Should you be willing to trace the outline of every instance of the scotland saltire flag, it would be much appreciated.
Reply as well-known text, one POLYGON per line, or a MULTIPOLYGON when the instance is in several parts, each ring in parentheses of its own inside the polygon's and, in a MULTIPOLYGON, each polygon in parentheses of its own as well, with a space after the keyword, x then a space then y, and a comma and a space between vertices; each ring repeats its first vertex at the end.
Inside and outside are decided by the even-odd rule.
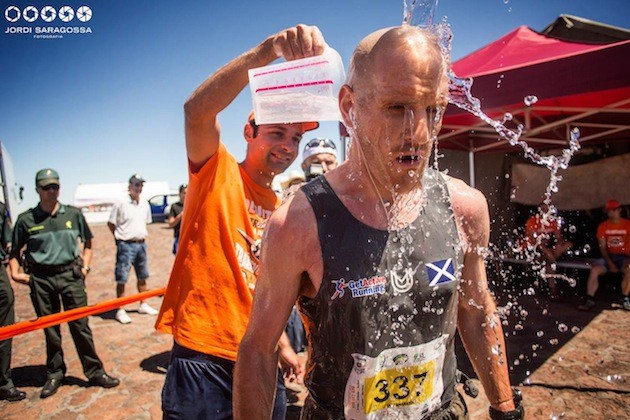
POLYGON ((445 260, 437 261, 430 263, 426 263, 426 269, 428 277, 429 285, 434 286, 441 283, 444 283, 456 280, 454 274, 454 269, 453 262, 451 258, 445 260))

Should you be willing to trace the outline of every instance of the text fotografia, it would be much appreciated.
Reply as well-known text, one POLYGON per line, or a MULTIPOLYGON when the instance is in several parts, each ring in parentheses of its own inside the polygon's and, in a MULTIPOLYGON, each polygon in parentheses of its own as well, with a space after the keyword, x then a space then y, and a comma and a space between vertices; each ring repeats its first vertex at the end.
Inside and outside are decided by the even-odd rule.
POLYGON ((6 21, 16 25, 6 27, 4 33, 10 35, 31 35, 35 38, 40 39, 51 39, 62 38, 66 35, 76 35, 91 34, 93 29, 89 26, 78 26, 82 23, 85 23, 91 20, 93 13, 90 7, 86 6, 80 6, 76 10, 69 6, 64 6, 57 9, 51 6, 45 6, 39 9, 34 6, 27 6, 22 9, 16 6, 12 5, 5 8, 4 15, 6 21), (46 26, 36 26, 27 24, 35 24, 40 22, 45 22, 46 26), (66 24, 73 22, 75 25, 71 26, 66 24), (59 25, 55 25, 58 21, 59 25))

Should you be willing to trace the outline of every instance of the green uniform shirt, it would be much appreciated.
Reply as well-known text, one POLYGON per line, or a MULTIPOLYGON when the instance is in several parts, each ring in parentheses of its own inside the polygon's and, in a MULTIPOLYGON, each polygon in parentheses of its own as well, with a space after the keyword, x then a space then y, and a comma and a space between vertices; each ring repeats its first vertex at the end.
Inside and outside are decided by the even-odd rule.
POLYGON ((40 205, 21 214, 16 221, 13 234, 13 249, 15 253, 14 257, 19 257, 19 251, 26 245, 25 255, 27 262, 43 265, 63 265, 72 262, 80 255, 79 246, 77 239, 81 237, 82 243, 90 240, 93 236, 81 211, 76 207, 64 205, 60 203, 58 211, 53 215, 44 211, 40 205))
POLYGON ((4 260, 4 259, 7 254, 7 246, 11 243, 12 235, 9 215, 4 203, 0 203, 0 260, 4 260))

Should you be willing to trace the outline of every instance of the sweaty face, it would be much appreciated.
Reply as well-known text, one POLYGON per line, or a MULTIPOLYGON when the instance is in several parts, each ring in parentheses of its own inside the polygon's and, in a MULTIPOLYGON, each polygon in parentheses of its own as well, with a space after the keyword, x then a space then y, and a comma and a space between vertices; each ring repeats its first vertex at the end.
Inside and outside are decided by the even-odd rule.
POLYGON ((255 156, 255 160, 261 164, 261 170, 268 173, 278 174, 285 171, 297 157, 299 150, 299 144, 303 134, 301 124, 281 124, 276 125, 259 125, 257 136, 253 138, 250 146, 255 156))
POLYGON ((320 164, 322 167, 324 173, 336 168, 338 164, 336 156, 328 153, 320 154, 310 156, 305 160, 302 165, 303 169, 305 169, 310 166, 314 164, 320 164))
POLYGON ((381 48, 371 64, 365 78, 359 79, 353 88, 354 103, 350 112, 351 125, 365 156, 366 163, 372 174, 384 186, 391 190, 403 191, 416 184, 426 166, 430 156, 434 136, 439 130, 441 111, 446 105, 444 70, 439 50, 422 40, 411 38, 398 41, 393 45, 381 48))

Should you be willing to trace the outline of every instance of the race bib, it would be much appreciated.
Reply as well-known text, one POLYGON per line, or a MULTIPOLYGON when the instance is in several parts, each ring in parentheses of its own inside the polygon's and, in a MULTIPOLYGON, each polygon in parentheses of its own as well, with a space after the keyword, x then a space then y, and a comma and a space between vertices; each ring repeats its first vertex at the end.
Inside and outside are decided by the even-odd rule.
POLYGON ((347 419, 415 418, 421 419, 441 406, 441 398, 443 391, 442 373, 448 335, 444 335, 428 343, 411 347, 387 349, 375 358, 359 354, 353 353, 354 365, 346 385, 344 397, 344 412, 347 419))

